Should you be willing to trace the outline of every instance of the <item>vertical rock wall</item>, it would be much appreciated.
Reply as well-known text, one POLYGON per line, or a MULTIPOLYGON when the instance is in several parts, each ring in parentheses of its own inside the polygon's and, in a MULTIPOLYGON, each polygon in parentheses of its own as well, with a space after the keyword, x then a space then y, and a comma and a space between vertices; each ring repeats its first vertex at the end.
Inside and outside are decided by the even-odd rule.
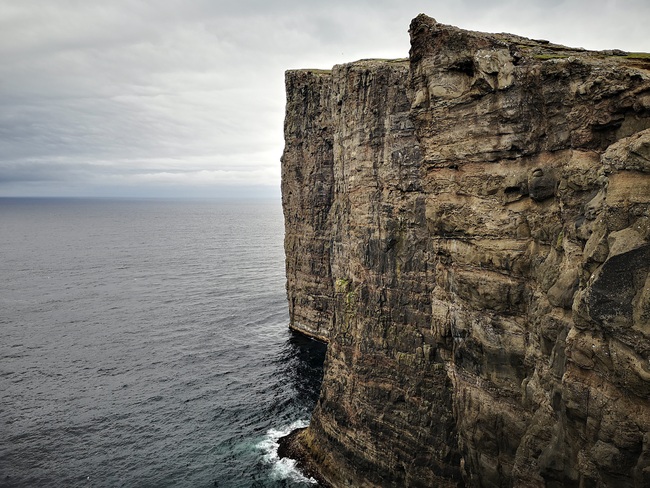
POLYGON ((330 340, 322 392, 310 427, 295 438, 295 445, 333 486, 650 486, 650 73, 643 61, 605 53, 592 53, 513 36, 467 32, 419 15, 411 25, 412 48, 409 61, 363 61, 334 67, 331 73, 296 71, 287 73, 286 149, 283 158, 283 197, 285 212, 288 291, 293 328, 330 340))
POLYGON ((287 289, 291 327, 310 336, 326 341, 333 324, 333 285, 330 262, 331 248, 331 224, 329 218, 333 197, 333 145, 331 73, 327 71, 308 70, 287 73, 286 80, 287 100, 285 126, 285 149, 282 159, 282 194, 285 225, 285 242, 287 289))

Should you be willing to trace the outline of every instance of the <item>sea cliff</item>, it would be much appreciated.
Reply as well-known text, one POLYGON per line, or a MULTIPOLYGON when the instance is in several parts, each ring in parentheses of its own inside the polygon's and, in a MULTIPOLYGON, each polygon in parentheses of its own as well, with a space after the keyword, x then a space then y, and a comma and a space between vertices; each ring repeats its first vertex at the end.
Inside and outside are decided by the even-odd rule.
POLYGON ((287 104, 282 175, 288 300, 292 328, 329 343, 321 395, 309 428, 291 437, 289 447, 328 484, 337 487, 513 486, 650 487, 650 64, 645 56, 616 51, 592 52, 506 34, 486 34, 461 30, 420 14, 411 24, 408 60, 366 60, 335 66, 331 71, 297 70, 286 73, 287 104))

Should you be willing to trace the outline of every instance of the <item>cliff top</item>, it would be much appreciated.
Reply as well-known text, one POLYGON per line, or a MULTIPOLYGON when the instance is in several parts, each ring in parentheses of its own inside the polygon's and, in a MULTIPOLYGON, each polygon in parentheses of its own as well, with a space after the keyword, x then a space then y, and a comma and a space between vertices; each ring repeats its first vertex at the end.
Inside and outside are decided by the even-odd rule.
POLYGON ((410 28, 412 46, 411 51, 412 58, 414 51, 419 58, 424 53, 436 53, 441 54, 451 51, 461 51, 470 49, 503 48, 508 49, 515 60, 538 60, 542 61, 573 58, 593 62, 618 63, 632 67, 650 70, 650 53, 632 53, 616 49, 596 51, 590 51, 583 48, 569 47, 551 42, 543 39, 532 39, 508 33, 488 33, 465 30, 454 26, 438 23, 435 19, 424 14, 420 14, 412 22, 410 28), (427 45, 419 45, 418 38, 422 38, 427 45))
POLYGON ((397 58, 393 59, 387 58, 368 58, 346 63, 335 65, 333 69, 319 69, 308 68, 290 69, 285 72, 288 73, 303 73, 317 75, 328 75, 332 73, 332 70, 338 67, 345 66, 361 66, 367 68, 388 64, 397 65, 402 64, 408 66, 409 58, 397 58))
MULTIPOLYGON (((439 23, 435 19, 424 14, 420 14, 412 22, 410 28, 412 42, 421 34, 425 32, 440 40, 437 44, 429 45, 429 49, 437 49, 441 53, 451 50, 458 51, 473 47, 488 48, 507 48, 516 60, 529 62, 579 59, 589 62, 617 63, 629 67, 650 71, 650 53, 636 52, 628 52, 616 49, 592 51, 579 47, 570 47, 553 43, 544 39, 532 39, 508 33, 488 33, 466 30, 450 25, 439 23)), ((333 68, 344 66, 359 66, 369 68, 386 64, 398 64, 409 63, 410 58, 389 59, 375 58, 370 58, 337 65, 333 68)), ((286 73, 302 73, 316 75, 328 75, 332 73, 332 69, 289 69, 286 73)))

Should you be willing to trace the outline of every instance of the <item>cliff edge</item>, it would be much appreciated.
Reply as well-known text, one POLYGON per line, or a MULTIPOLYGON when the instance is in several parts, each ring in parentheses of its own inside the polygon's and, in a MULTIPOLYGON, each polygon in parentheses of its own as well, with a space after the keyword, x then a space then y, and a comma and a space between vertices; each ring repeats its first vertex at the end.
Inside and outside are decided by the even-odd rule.
POLYGON ((291 438, 294 447, 330 486, 650 487, 650 63, 646 57, 617 51, 591 52, 515 36, 464 31, 421 15, 411 22, 411 54, 406 60, 366 60, 335 66, 331 71, 297 70, 286 73, 287 105, 282 175, 288 300, 292 328, 329 342, 321 395, 309 428, 291 438))

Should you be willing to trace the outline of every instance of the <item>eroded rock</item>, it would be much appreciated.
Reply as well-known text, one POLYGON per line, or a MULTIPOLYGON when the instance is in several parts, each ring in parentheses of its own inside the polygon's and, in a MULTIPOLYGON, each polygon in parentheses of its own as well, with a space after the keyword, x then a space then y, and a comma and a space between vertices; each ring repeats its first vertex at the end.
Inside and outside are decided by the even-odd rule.
POLYGON ((287 283, 292 327, 329 340, 323 389, 309 428, 291 439, 296 448, 331 486, 512 486, 641 487, 650 485, 650 172, 647 165, 650 136, 650 78, 647 65, 616 54, 594 53, 506 34, 493 35, 464 31, 421 15, 412 22, 410 60, 366 60, 334 67, 331 72, 288 71, 283 169, 283 199, 286 223, 287 283))
POLYGON ((542 201, 554 196, 557 182, 554 176, 540 168, 537 168, 532 171, 528 184, 529 193, 531 198, 536 201, 542 201))

